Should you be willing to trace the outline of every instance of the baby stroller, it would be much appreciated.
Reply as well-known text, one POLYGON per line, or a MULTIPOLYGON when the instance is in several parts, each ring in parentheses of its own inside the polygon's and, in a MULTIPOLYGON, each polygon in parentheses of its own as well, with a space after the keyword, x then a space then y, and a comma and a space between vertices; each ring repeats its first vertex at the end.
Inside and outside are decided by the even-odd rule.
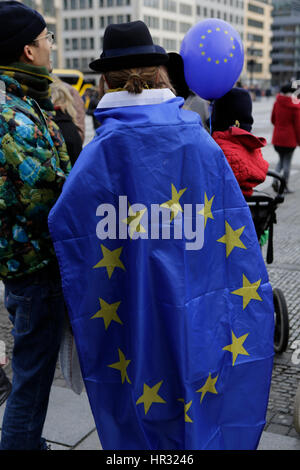
MULTIPOLYGON (((273 227, 276 222, 276 212, 278 205, 284 201, 283 191, 286 185, 283 177, 272 171, 268 171, 267 175, 272 177, 279 181, 278 190, 275 197, 265 192, 254 190, 253 195, 245 198, 250 209, 257 235, 261 247, 267 241, 267 247, 266 262, 270 265, 273 261, 273 227)), ((275 323, 274 340, 274 349, 276 353, 281 353, 285 351, 288 345, 289 333, 289 322, 288 311, 286 301, 282 291, 278 288, 273 289, 275 323)))

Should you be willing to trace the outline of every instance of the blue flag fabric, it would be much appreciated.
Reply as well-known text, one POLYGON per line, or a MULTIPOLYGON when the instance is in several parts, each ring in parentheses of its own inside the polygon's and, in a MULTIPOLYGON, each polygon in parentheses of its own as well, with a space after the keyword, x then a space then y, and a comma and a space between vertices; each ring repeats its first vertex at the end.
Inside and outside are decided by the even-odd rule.
POLYGON ((221 150, 202 127, 198 115, 182 109, 183 100, 175 97, 159 104, 114 107, 114 98, 125 92, 109 93, 108 107, 96 110, 96 117, 102 124, 92 142, 85 147, 69 176, 60 198, 49 215, 49 226, 60 267, 65 298, 78 350, 84 382, 103 449, 256 449, 264 426, 273 364, 273 328, 274 316, 272 291, 249 210, 231 170, 221 150), (187 249, 187 237, 175 238, 175 223, 188 223, 184 216, 189 203, 193 209, 192 221, 196 224, 198 211, 204 232, 204 243, 201 249, 187 249), (159 228, 163 229, 162 212, 170 218, 171 238, 150 236, 155 225, 150 210, 153 204, 161 210, 159 228), (110 238, 103 239, 105 230, 110 238))

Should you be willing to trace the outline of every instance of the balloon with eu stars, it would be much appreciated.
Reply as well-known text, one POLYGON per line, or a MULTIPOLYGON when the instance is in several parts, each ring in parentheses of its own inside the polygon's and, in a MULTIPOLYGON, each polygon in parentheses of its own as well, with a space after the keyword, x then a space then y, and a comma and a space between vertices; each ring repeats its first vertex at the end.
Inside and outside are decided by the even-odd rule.
POLYGON ((184 72, 186 81, 190 89, 202 98, 210 101, 220 98, 228 92, 232 88, 239 77, 243 67, 244 59, 244 54, 243 45, 239 33, 228 23, 219 19, 208 19, 198 23, 189 30, 183 39, 180 52, 184 63, 184 72))

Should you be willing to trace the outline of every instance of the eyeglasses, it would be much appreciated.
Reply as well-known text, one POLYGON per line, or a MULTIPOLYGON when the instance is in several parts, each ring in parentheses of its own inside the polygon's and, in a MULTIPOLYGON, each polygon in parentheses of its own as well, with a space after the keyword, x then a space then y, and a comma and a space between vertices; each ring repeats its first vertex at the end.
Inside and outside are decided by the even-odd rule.
POLYGON ((42 39, 46 38, 52 46, 53 42, 54 44, 55 37, 54 33, 50 31, 46 34, 46 35, 36 39, 33 41, 31 42, 34 43, 42 39))

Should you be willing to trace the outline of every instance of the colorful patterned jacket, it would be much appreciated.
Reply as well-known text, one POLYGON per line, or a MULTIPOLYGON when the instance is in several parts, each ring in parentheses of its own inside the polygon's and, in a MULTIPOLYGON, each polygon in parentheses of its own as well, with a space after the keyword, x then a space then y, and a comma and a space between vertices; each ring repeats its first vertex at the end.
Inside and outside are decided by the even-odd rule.
POLYGON ((57 126, 52 119, 51 112, 41 110, 37 102, 24 94, 20 85, 16 80, 5 75, 0 75, 0 222, 0 280, 16 278, 34 272, 48 264, 55 264, 56 260, 48 229, 47 218, 50 210, 58 198, 71 166, 64 141, 57 126))

